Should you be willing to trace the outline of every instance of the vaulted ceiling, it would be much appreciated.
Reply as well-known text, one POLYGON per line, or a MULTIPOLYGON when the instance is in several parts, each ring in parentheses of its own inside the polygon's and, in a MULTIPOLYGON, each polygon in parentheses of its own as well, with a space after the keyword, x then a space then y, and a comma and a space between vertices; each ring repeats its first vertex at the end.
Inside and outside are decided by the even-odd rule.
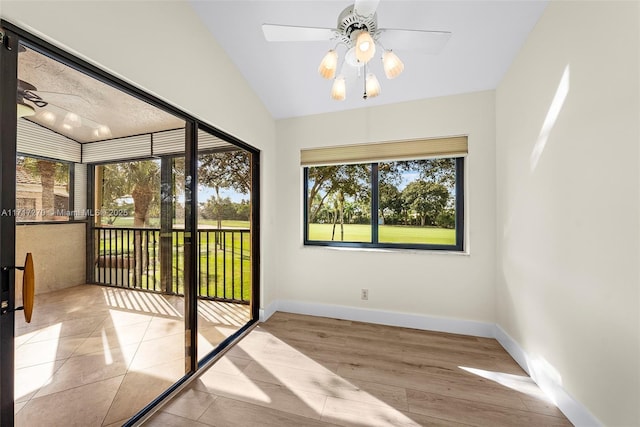
MULTIPOLYGON (((194 9, 271 113, 276 119, 336 111, 485 90, 495 89, 546 6, 547 0, 455 1, 417 1, 381 0, 377 9, 378 27, 446 31, 452 32, 452 36, 439 55, 431 55, 404 49, 402 45, 384 47, 395 51, 405 64, 404 73, 394 80, 386 80, 377 52, 370 69, 378 76, 381 87, 381 96, 364 100, 362 78, 347 82, 347 97, 343 102, 330 99, 331 81, 320 78, 317 69, 323 55, 337 44, 333 41, 266 42, 261 27, 264 23, 327 28, 336 28, 338 15, 351 1, 308 0, 304 1, 239 0, 229 1, 206 1, 190 0, 194 9)), ((345 47, 337 47, 341 59, 345 52, 345 47)))

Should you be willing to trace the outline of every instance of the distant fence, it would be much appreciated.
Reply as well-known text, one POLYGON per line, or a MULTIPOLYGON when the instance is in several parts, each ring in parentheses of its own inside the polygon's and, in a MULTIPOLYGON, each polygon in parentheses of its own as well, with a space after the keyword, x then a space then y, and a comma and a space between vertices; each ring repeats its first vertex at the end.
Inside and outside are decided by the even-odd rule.
MULTIPOLYGON (((184 291, 184 230, 172 230, 171 235, 171 257, 164 262, 171 262, 171 281, 165 280, 165 288, 161 275, 161 246, 160 229, 116 227, 95 227, 95 240, 94 279, 95 283, 128 288, 134 288, 182 295, 184 291)), ((251 288, 250 229, 201 229, 197 231, 198 254, 197 264, 198 292, 199 297, 225 301, 245 303, 250 302, 251 288)))

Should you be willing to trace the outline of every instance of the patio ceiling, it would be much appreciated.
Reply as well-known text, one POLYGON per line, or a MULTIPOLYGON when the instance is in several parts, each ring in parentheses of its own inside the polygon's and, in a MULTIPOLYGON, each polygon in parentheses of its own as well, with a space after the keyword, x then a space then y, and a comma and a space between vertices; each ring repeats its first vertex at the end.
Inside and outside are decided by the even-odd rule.
POLYGON ((31 49, 27 49, 19 54, 18 69, 18 78, 37 88, 33 93, 43 99, 47 104, 41 107, 27 100, 25 103, 35 108, 37 114, 25 118, 31 121, 80 143, 85 143, 170 130, 184 127, 184 121, 137 98, 31 49))

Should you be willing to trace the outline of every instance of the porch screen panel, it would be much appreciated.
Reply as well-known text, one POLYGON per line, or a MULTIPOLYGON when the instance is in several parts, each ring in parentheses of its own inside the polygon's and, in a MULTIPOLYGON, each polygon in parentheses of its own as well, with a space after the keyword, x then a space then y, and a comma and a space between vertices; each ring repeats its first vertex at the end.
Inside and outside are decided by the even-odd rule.
POLYGON ((23 118, 18 120, 17 125, 17 152, 22 154, 77 163, 81 162, 81 144, 23 118))
POLYGON ((198 147, 199 151, 205 151, 209 150, 216 151, 233 150, 237 150, 237 147, 215 136, 205 132, 199 129, 198 134, 198 147))
POLYGON ((86 219, 86 211, 87 207, 86 200, 87 176, 87 164, 74 164, 74 211, 76 212, 75 219, 86 219))
POLYGON ((152 136, 152 153, 154 156, 184 153, 184 139, 185 129, 177 129, 154 133, 152 136))
POLYGON ((151 157, 151 134, 120 138, 83 144, 82 149, 82 163, 92 163, 116 161, 123 161, 151 157))

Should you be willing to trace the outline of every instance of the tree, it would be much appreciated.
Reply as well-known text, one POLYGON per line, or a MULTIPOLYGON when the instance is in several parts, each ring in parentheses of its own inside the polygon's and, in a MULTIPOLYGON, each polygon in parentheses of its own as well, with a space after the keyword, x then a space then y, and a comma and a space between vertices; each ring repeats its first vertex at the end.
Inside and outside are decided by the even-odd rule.
POLYGON ((233 203, 229 197, 219 199, 213 196, 205 202, 200 204, 200 213, 204 219, 216 219, 219 217, 230 220, 248 220, 250 215, 250 203, 244 200, 239 203, 233 203))
MULTIPOLYGON (((134 219, 133 226, 137 228, 148 226, 148 213, 153 204, 159 204, 160 188, 160 162, 156 160, 145 160, 112 164, 103 166, 103 202, 106 193, 106 202, 112 204, 128 195, 133 199, 134 219)), ((147 252, 143 250, 144 242, 144 235, 136 229, 133 240, 135 265, 133 283, 137 284, 141 282, 142 276, 148 265, 147 252)))
POLYGON ((439 227, 448 228, 450 229, 455 228, 455 209, 445 208, 438 215, 436 219, 436 225, 439 227))
POLYGON ((103 166, 103 207, 110 208, 117 206, 118 200, 130 195, 133 200, 133 227, 148 227, 148 214, 151 207, 159 203, 160 174, 160 164, 155 159, 111 164, 103 166))
POLYGON ((208 185, 212 187, 226 188, 230 188, 242 194, 250 194, 251 188, 251 166, 248 152, 243 150, 236 150, 200 155, 199 160, 198 178, 200 183, 208 185))
POLYGON ((419 215, 421 226, 425 226, 428 220, 433 225, 438 215, 445 207, 449 198, 449 193, 446 187, 442 184, 417 180, 407 185, 402 193, 402 199, 406 206, 411 209, 419 215))
POLYGON ((313 223, 317 222, 317 215, 323 210, 323 206, 326 199, 333 190, 336 183, 331 179, 336 173, 339 167, 340 166, 324 166, 320 167, 312 167, 308 168, 308 198, 307 202, 308 222, 313 223))
POLYGON ((18 164, 23 167, 34 176, 39 176, 42 188, 41 202, 42 216, 42 220, 50 220, 54 219, 55 213, 55 194, 54 190, 56 182, 68 185, 69 173, 68 165, 64 163, 28 157, 22 157, 18 159, 18 164))
POLYGON ((322 211, 323 205, 329 196, 338 196, 339 192, 343 196, 338 198, 338 203, 344 203, 345 196, 350 196, 356 199, 369 198, 370 168, 368 164, 353 164, 351 165, 339 165, 312 167, 308 167, 308 197, 307 202, 308 222, 311 223, 317 222, 318 213, 322 211))
MULTIPOLYGON (((212 188, 214 188, 219 207, 223 203, 220 194, 220 188, 230 188, 242 194, 250 194, 251 188, 251 166, 248 152, 243 150, 236 150, 209 154, 199 155, 199 161, 198 178, 199 182, 212 188)), ((221 209, 216 209, 217 215, 218 228, 222 227, 222 213, 221 209)))
POLYGON ((385 224, 391 223, 391 217, 400 215, 403 209, 403 202, 401 193, 396 186, 390 183, 381 182, 379 186, 379 204, 380 216, 382 217, 385 224))
POLYGON ((406 162, 408 166, 416 170, 420 171, 420 177, 423 181, 437 183, 441 184, 452 189, 455 185, 456 173, 456 166, 455 159, 451 158, 441 158, 439 159, 417 160, 406 162))

